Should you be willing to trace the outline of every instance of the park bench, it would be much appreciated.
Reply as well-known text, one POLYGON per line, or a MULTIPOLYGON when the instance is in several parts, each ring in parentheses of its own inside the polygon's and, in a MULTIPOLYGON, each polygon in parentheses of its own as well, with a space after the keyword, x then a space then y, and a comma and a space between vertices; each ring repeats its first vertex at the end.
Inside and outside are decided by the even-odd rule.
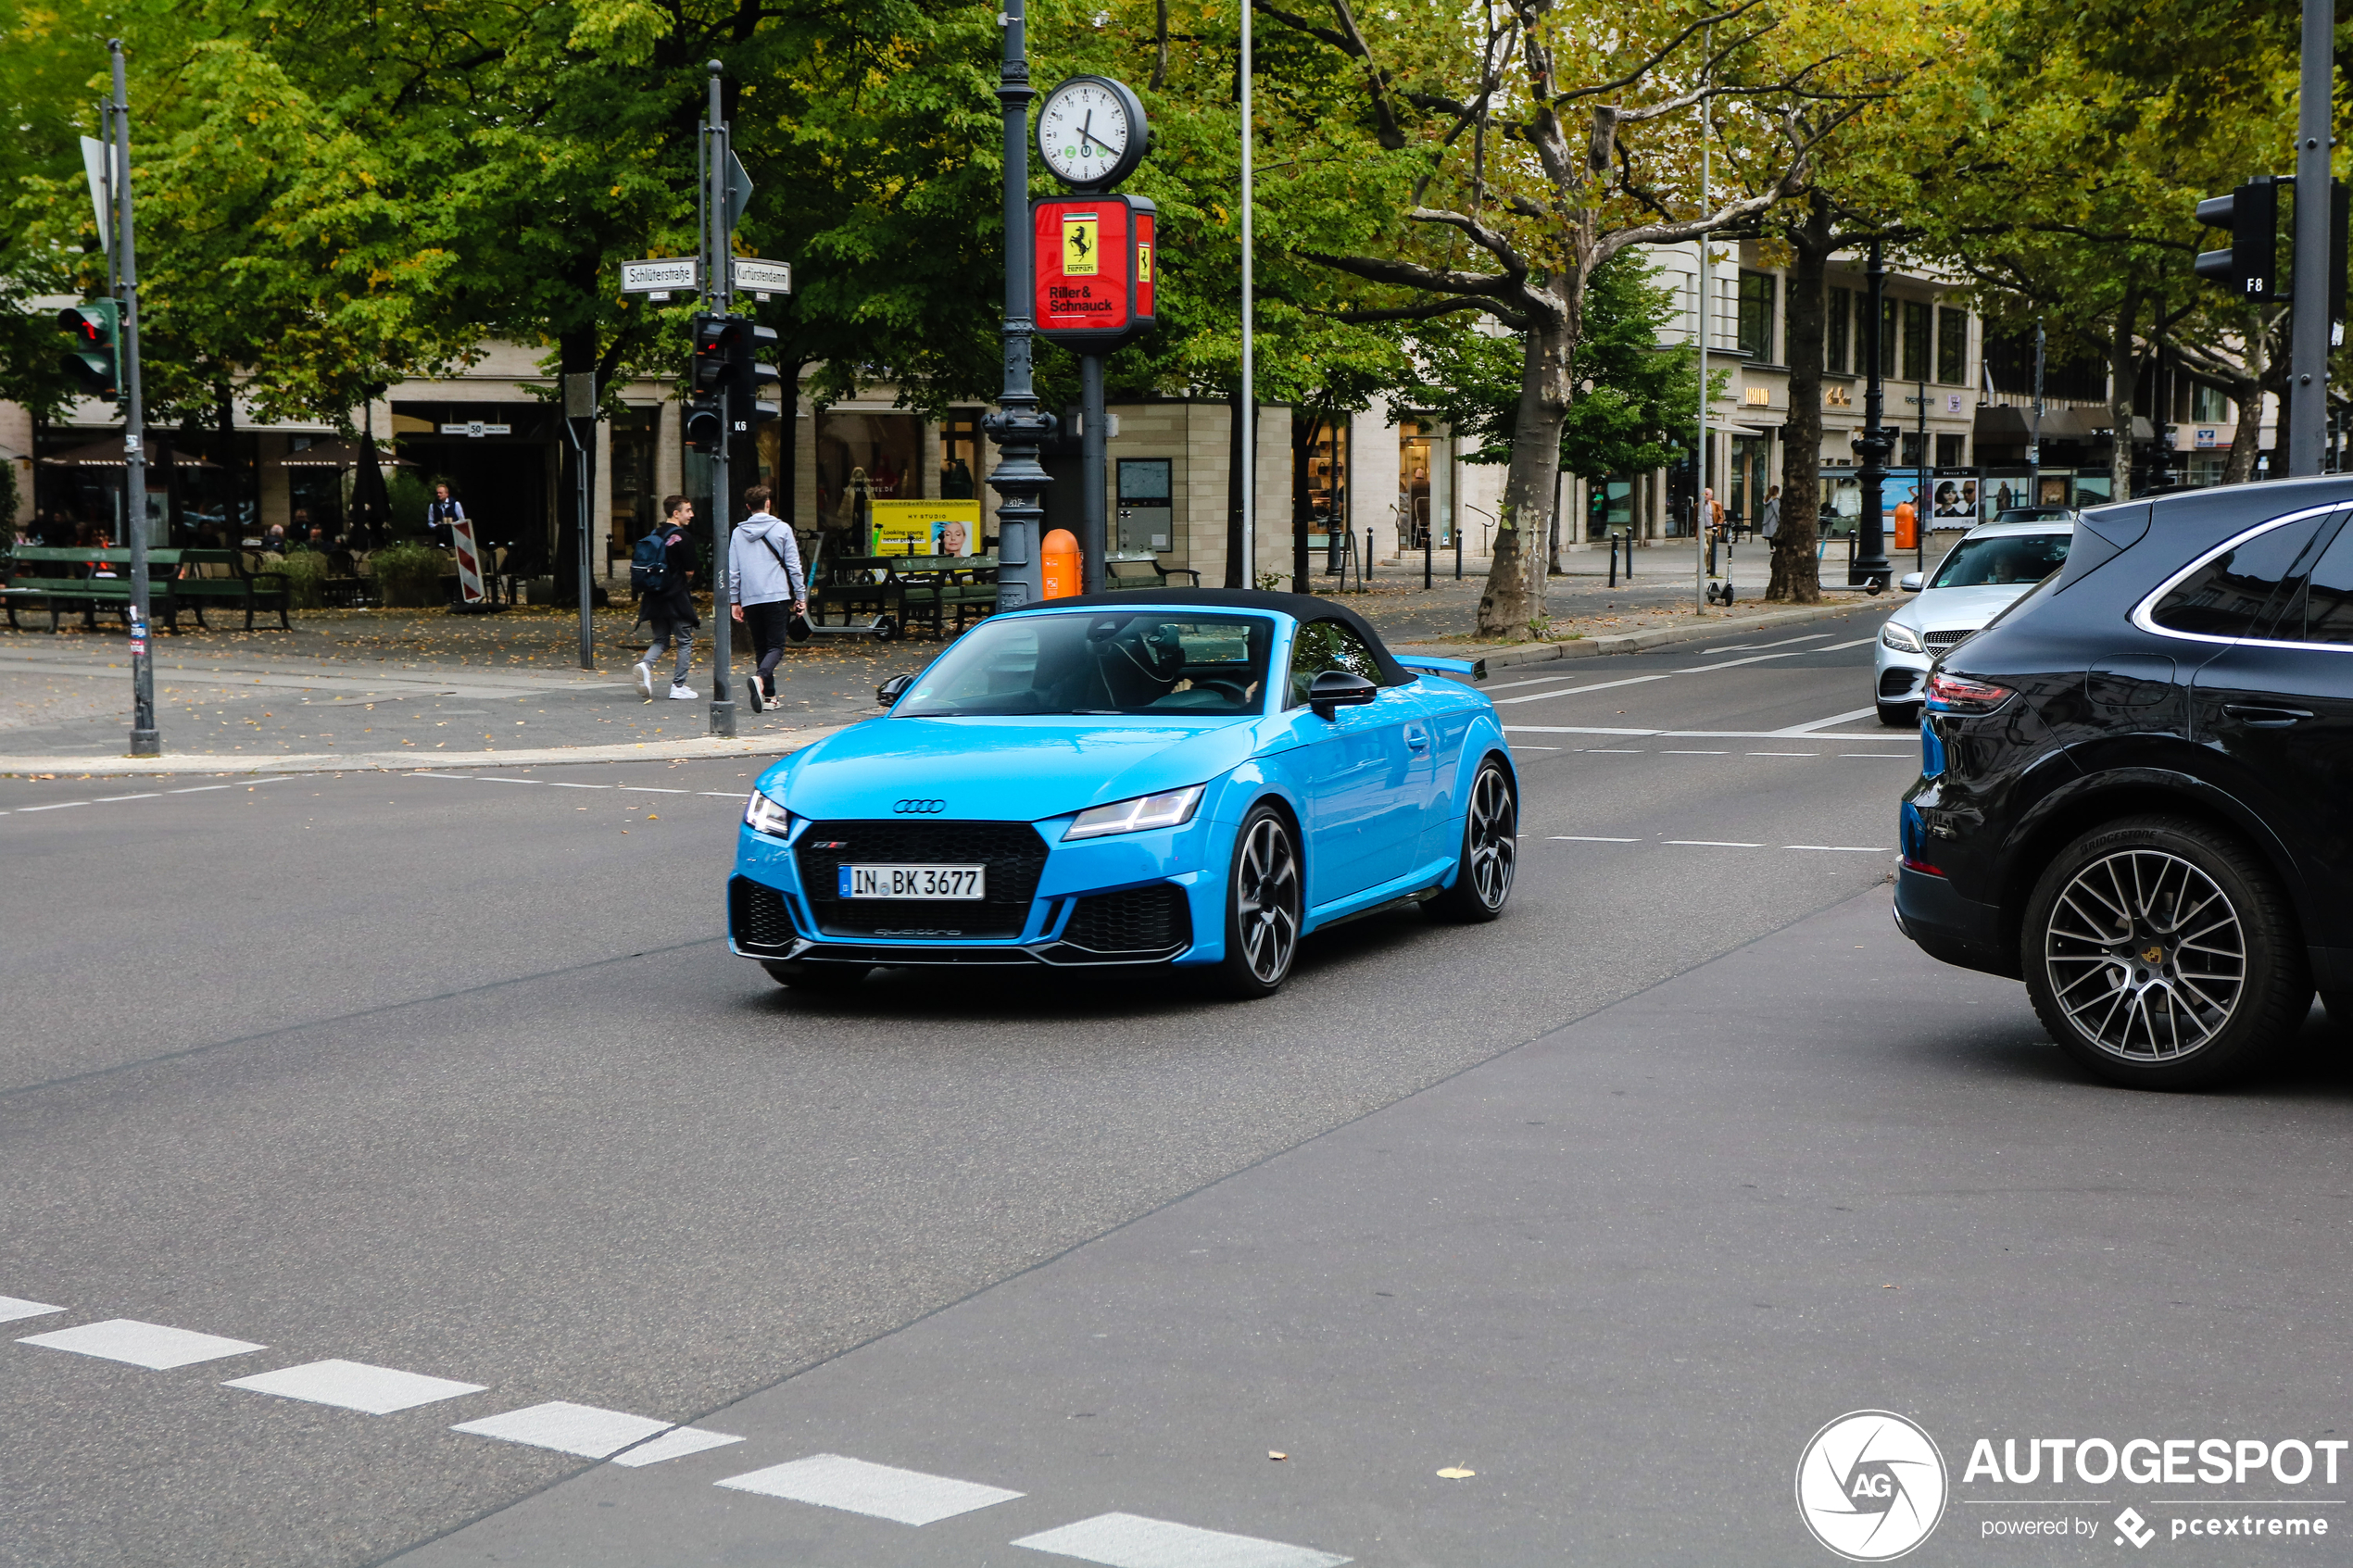
POLYGON ((1164 566, 1152 551, 1110 553, 1105 556, 1103 587, 1107 590, 1165 588, 1173 576, 1187 576, 1194 588, 1200 585, 1200 573, 1194 569, 1164 566))
POLYGON ((246 631, 252 630, 255 610, 277 610, 283 629, 290 630, 288 584, 283 574, 269 571, 260 564, 264 558, 252 551, 225 549, 187 549, 177 552, 181 571, 171 584, 174 601, 195 611, 200 627, 209 630, 203 615, 208 603, 245 611, 246 631))
POLYGON ((887 558, 889 576, 903 587, 904 622, 907 626, 927 625, 936 636, 945 637, 947 615, 954 613, 954 631, 960 634, 969 620, 983 619, 995 611, 997 602, 996 558, 992 556, 913 556, 887 558))
POLYGON ((808 622, 814 629, 870 631, 886 642, 904 633, 907 586, 892 576, 893 558, 869 557, 839 557, 831 561, 825 583, 810 587, 808 622))
MULTIPOLYGON (((112 608, 127 621, 132 601, 131 552, 128 548, 19 546, 8 556, 6 585, 0 593, 10 629, 20 629, 16 617, 19 607, 37 604, 49 611, 53 634, 67 609, 79 608, 86 629, 95 631, 95 615, 101 606, 112 608)), ((176 633, 175 577, 183 552, 170 549, 148 550, 150 617, 176 633)))

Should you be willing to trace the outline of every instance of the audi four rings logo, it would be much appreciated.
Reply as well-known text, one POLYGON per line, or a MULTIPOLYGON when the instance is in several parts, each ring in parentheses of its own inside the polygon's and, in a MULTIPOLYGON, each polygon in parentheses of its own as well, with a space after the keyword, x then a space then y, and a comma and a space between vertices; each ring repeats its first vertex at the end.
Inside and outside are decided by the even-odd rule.
POLYGON ((945 810, 945 801, 940 799, 909 798, 896 801, 891 809, 897 814, 938 814, 945 810))

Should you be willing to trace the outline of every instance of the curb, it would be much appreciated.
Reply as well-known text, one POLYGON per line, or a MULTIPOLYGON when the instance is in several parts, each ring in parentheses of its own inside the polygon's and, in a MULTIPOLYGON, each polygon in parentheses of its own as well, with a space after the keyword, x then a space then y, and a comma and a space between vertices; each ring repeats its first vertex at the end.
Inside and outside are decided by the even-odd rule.
POLYGON ((520 767, 626 761, 674 761, 725 758, 775 759, 827 737, 846 725, 779 732, 762 736, 491 751, 451 752, 439 750, 341 754, 318 753, 246 757, 193 754, 150 759, 124 757, 0 757, 0 777, 22 777, 33 774, 106 777, 145 775, 322 773, 350 771, 413 771, 495 766, 520 767))
MULTIPOLYGON (((1879 600, 1813 607, 1723 621, 1707 627, 1672 627, 1615 636, 1583 637, 1563 642, 1508 646, 1485 654, 1474 654, 1460 645, 1399 644, 1396 650, 1438 657, 1469 658, 1474 665, 1474 680, 1485 680, 1490 673, 1516 667, 1571 659, 1641 652, 1688 642, 1707 641, 1747 631, 1837 619, 1880 606, 1879 600)), ((1883 608, 1893 608, 1900 600, 1890 596, 1883 608)))

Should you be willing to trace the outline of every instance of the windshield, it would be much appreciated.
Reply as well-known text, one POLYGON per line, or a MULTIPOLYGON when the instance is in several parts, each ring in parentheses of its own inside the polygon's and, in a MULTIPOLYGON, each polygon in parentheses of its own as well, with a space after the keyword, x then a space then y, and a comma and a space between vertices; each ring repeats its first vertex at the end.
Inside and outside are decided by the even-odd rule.
POLYGON ((2054 533, 1985 537, 1964 540, 1944 561, 1929 587, 1935 588, 2033 584, 2064 564, 2072 533, 2054 533))
POLYGON ((1266 619, 1150 611, 1025 615, 987 621, 953 644, 920 677, 894 713, 910 717, 1147 713, 1238 717, 1262 711, 1273 625, 1266 619))

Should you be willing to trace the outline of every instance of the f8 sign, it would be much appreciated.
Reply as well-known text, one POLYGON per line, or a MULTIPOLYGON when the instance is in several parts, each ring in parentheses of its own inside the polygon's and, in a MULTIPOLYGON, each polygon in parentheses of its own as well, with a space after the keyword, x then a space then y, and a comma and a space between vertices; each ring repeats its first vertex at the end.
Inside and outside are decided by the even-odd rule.
POLYGON ((1042 198, 1033 202, 1033 316, 1039 336, 1088 353, 1106 353, 1141 335, 1153 326, 1156 261, 1153 252, 1155 210, 1150 200, 1115 193, 1090 196, 1042 198))

